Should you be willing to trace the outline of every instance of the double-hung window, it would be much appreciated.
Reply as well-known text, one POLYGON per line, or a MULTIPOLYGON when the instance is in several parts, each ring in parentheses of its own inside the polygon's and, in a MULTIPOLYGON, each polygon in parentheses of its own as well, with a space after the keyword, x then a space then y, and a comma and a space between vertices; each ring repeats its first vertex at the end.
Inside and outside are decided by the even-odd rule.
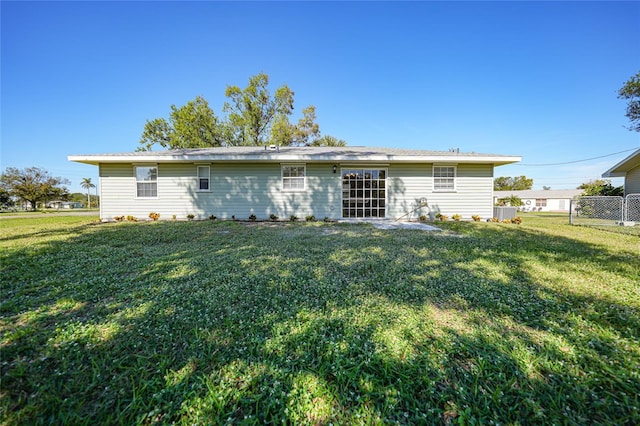
POLYGON ((135 166, 136 188, 136 196, 140 198, 157 197, 157 186, 158 168, 155 166, 135 166))
POLYGON ((433 191, 455 191, 456 187, 455 186, 456 170, 456 166, 433 166, 433 191))
POLYGON ((210 166, 197 166, 197 170, 198 190, 202 192, 210 191, 210 166))
POLYGON ((306 166, 293 164, 294 165, 282 165, 282 187, 283 191, 305 191, 305 186, 306 166))

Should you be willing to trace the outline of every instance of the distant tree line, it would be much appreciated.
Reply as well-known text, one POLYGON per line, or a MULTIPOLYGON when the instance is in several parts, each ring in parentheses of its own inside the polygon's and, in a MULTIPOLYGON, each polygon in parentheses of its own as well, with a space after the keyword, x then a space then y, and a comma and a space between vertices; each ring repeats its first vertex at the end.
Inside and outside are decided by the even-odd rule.
POLYGON ((99 202, 99 196, 89 194, 89 190, 95 187, 90 178, 84 178, 82 185, 87 190, 87 194, 77 193, 70 193, 65 185, 70 184, 69 180, 61 177, 54 177, 47 170, 37 167, 29 167, 21 169, 8 166, 0 176, 0 209, 12 208, 17 204, 27 205, 32 210, 36 210, 39 206, 43 206, 49 201, 68 201, 81 203, 86 206, 97 206, 99 202))
POLYGON ((622 186, 615 187, 612 185, 610 180, 604 179, 597 179, 595 180, 584 183, 577 187, 577 189, 582 189, 583 191, 581 195, 586 196, 624 196, 624 187, 622 186))
POLYGON ((157 118, 146 121, 137 150, 147 151, 158 145, 165 149, 200 148, 226 146, 254 146, 268 144, 284 146, 345 146, 346 142, 329 135, 322 136, 319 125, 316 121, 316 108, 312 104, 302 109, 302 115, 295 124, 290 121, 294 110, 294 92, 285 84, 276 89, 273 95, 269 91, 269 76, 263 72, 249 78, 249 84, 243 89, 233 85, 227 86, 225 93, 227 99, 222 109, 225 116, 217 116, 205 98, 199 95, 182 106, 171 105, 169 118, 157 118))
MULTIPOLYGON (((623 186, 614 187, 608 179, 597 179, 582 184, 576 188, 583 190, 581 196, 623 196, 624 192, 623 186)), ((528 190, 532 188, 533 184, 533 179, 522 176, 516 177, 499 177, 494 179, 494 191, 509 191, 528 190)), ((501 198, 497 200, 499 205, 507 205, 517 207, 522 206, 522 199, 514 194, 501 198)), ((543 190, 550 190, 550 187, 544 186, 543 190)))
POLYGON ((498 177, 494 179, 494 191, 521 190, 528 190, 532 188, 533 184, 533 179, 529 178, 525 176, 520 176, 516 177, 498 177))

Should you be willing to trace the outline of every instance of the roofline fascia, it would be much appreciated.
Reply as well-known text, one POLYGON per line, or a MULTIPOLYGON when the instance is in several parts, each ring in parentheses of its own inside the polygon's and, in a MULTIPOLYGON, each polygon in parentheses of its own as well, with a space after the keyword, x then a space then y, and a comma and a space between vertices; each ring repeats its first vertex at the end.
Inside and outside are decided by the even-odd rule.
POLYGON ((629 170, 615 170, 623 166, 628 162, 637 156, 640 156, 640 149, 638 149, 606 171, 600 176, 604 178, 617 177, 624 177, 629 170))
POLYGON ((397 156, 376 155, 368 156, 308 156, 279 154, 266 156, 262 155, 225 155, 213 157, 205 155, 190 156, 180 155, 169 156, 163 155, 136 156, 96 155, 70 155, 66 158, 70 161, 95 165, 103 163, 139 163, 143 162, 162 163, 184 163, 205 162, 209 163, 228 162, 258 162, 262 163, 299 162, 315 162, 338 163, 344 162, 361 163, 370 163, 374 162, 383 163, 487 163, 495 165, 503 165, 515 163, 521 161, 521 156, 466 156, 462 155, 430 156, 401 155, 397 156))

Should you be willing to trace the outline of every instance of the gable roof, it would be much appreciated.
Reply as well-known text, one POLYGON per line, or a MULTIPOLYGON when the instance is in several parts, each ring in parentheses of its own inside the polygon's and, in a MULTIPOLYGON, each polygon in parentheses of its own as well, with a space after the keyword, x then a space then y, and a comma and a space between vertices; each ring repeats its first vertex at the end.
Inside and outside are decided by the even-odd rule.
POLYGON ((634 152, 624 159, 602 174, 602 178, 617 177, 624 177, 628 171, 636 167, 640 166, 640 148, 634 152))
POLYGON ((324 162, 408 162, 469 163, 488 163, 496 165, 510 164, 521 160, 520 156, 442 151, 436 151, 353 146, 343 147, 292 147, 241 146, 237 147, 225 147, 184 149, 160 151, 141 151, 125 153, 92 154, 88 155, 69 155, 67 160, 89 164, 135 162, 152 162, 157 163, 180 162, 272 162, 295 161, 324 162))

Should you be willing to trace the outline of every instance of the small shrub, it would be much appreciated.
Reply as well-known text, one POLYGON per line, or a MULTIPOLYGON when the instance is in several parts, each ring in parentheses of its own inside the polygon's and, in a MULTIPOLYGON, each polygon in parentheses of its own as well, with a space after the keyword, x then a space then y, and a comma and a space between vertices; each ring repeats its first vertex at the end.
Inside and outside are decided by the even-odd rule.
POLYGON ((251 214, 249 217, 249 221, 254 222, 255 222, 257 218, 255 214, 251 214))
POLYGON ((427 220, 427 216, 423 214, 421 216, 420 214, 419 221, 422 222, 426 222, 427 220))
POLYGON ((160 214, 155 212, 151 212, 150 214, 149 212, 149 218, 153 220, 153 221, 157 221, 159 219, 160 215, 160 214))
POLYGON ((501 221, 497 218, 495 217, 491 217, 493 218, 486 220, 494 223, 497 223, 501 221))
POLYGON ((114 216, 114 219, 116 222, 120 222, 124 221, 125 217, 124 215, 120 216, 114 216))
POLYGON ((193 220, 195 217, 195 215, 193 214, 187 214, 186 216, 189 221, 193 220))
POLYGON ((271 213, 269 217, 271 221, 275 222, 276 221, 278 220, 278 216, 274 215, 276 214, 271 213))
POLYGON ((472 215, 472 217, 473 221, 478 222, 481 220, 481 216, 477 215, 472 215))
POLYGON ((455 221, 460 221, 462 217, 460 214, 454 214, 453 216, 452 214, 452 219, 455 221))
POLYGON ((511 223, 518 225, 519 225, 523 222, 522 221, 521 217, 517 216, 511 219, 511 223))
POLYGON ((137 218, 136 217, 131 215, 127 215, 126 218, 127 221, 133 222, 137 222, 137 218))
POLYGON ((308 222, 314 222, 316 219, 314 215, 307 215, 309 216, 305 216, 305 220, 308 222))
POLYGON ((328 223, 332 221, 328 216, 325 216, 323 220, 326 223, 328 223))
POLYGON ((210 220, 214 221, 218 218, 214 215, 210 215, 209 218, 210 220))
POLYGON ((292 222, 294 222, 298 220, 298 217, 294 215, 291 215, 289 219, 292 222))
POLYGON ((436 218, 441 221, 448 221, 449 217, 446 215, 439 213, 437 215, 436 213, 436 218))
POLYGON ((172 216, 172 220, 175 221, 177 218, 176 214, 173 214, 172 216))
POLYGON ((232 215, 231 218, 234 222, 236 219, 235 215, 232 215))
POLYGON ((504 219, 503 218, 502 223, 511 224, 511 219, 504 219))

